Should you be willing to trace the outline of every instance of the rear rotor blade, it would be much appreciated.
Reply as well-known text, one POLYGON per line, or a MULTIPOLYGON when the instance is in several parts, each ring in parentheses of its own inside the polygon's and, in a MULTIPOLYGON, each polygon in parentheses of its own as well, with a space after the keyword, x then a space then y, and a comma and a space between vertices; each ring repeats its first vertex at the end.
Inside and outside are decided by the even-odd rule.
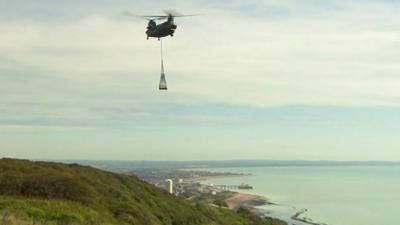
POLYGON ((164 13, 169 16, 176 17, 183 17, 196 16, 201 14, 192 14, 186 15, 176 11, 176 10, 171 9, 169 10, 163 10, 164 13))
POLYGON ((164 19, 168 17, 169 16, 161 15, 141 15, 135 14, 131 12, 127 11, 124 11, 123 14, 127 16, 136 17, 148 19, 155 19, 159 20, 160 19, 164 19))
POLYGON ((188 14, 190 15, 186 15, 172 16, 175 17, 185 17, 198 16, 202 14, 188 14))
POLYGON ((175 16, 173 17, 177 16, 181 16, 182 14, 178 12, 174 11, 176 10, 170 9, 168 10, 163 10, 164 13, 169 16, 175 16))

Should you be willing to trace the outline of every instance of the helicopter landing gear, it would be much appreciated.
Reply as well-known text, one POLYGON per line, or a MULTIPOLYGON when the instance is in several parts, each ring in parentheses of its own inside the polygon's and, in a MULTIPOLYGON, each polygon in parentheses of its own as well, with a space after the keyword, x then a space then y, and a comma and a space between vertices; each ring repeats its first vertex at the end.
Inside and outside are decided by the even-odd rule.
POLYGON ((147 40, 149 40, 149 36, 147 36, 147 40))
POLYGON ((160 38, 158 38, 158 41, 160 41, 160 38))
POLYGON ((173 35, 175 34, 170 34, 171 37, 175 36, 173 35))

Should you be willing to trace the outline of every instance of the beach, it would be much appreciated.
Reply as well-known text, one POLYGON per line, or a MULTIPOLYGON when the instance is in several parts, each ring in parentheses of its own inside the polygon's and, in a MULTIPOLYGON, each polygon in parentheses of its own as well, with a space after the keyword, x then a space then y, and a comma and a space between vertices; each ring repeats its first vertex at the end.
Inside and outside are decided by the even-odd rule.
POLYGON ((268 202, 265 197, 252 194, 238 192, 234 192, 236 193, 231 197, 225 200, 227 204, 229 209, 235 210, 243 206, 253 207, 268 204, 272 204, 268 202))

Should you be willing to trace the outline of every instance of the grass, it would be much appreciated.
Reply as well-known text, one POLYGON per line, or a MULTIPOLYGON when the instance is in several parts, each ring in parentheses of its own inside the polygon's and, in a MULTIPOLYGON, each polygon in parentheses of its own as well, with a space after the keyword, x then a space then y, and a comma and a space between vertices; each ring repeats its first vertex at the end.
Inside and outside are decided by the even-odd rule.
POLYGON ((144 182, 133 176, 123 175, 103 171, 89 167, 75 164, 65 164, 45 162, 33 162, 25 160, 0 159, 0 220, 2 215, 1 225, 10 224, 31 224, 90 225, 130 224, 139 225, 283 225, 282 221, 272 220, 263 220, 254 216, 245 210, 236 213, 230 210, 211 207, 205 204, 192 203, 169 194, 164 191, 144 182))

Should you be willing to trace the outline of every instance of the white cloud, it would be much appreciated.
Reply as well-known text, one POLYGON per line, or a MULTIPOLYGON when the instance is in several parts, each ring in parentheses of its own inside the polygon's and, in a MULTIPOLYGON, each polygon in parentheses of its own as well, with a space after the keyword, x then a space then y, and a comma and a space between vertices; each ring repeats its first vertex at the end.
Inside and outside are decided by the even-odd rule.
MULTIPOLYGON (((164 93, 156 91, 159 76, 159 43, 155 40, 146 41, 144 33, 146 21, 125 18, 119 14, 118 7, 114 6, 111 12, 100 6, 91 13, 89 9, 83 8, 78 18, 58 21, 15 19, 0 21, 0 49, 4 58, 0 64, 2 70, 0 90, 5 94, 0 99, 9 104, 24 102, 38 105, 39 114, 51 114, 59 110, 63 117, 72 117, 74 109, 76 117, 104 119, 93 108, 121 108, 134 106, 145 110, 159 104, 220 104, 254 106, 259 107, 298 104, 309 105, 364 106, 398 106, 400 93, 399 67, 397 63, 400 56, 398 10, 385 3, 373 2, 363 4, 338 1, 327 6, 323 2, 313 1, 320 4, 304 4, 293 1, 250 1, 241 14, 237 14, 242 4, 237 1, 228 2, 226 7, 212 2, 204 3, 193 1, 181 4, 181 8, 189 8, 191 13, 197 10, 209 13, 202 16, 176 20, 179 26, 175 37, 165 39, 166 72, 170 90, 164 93), (39 103, 56 104, 60 106, 50 109, 41 107, 39 103)), ((143 3, 137 10, 144 11, 143 3)), ((19 106, 30 111, 27 106, 19 106)))

